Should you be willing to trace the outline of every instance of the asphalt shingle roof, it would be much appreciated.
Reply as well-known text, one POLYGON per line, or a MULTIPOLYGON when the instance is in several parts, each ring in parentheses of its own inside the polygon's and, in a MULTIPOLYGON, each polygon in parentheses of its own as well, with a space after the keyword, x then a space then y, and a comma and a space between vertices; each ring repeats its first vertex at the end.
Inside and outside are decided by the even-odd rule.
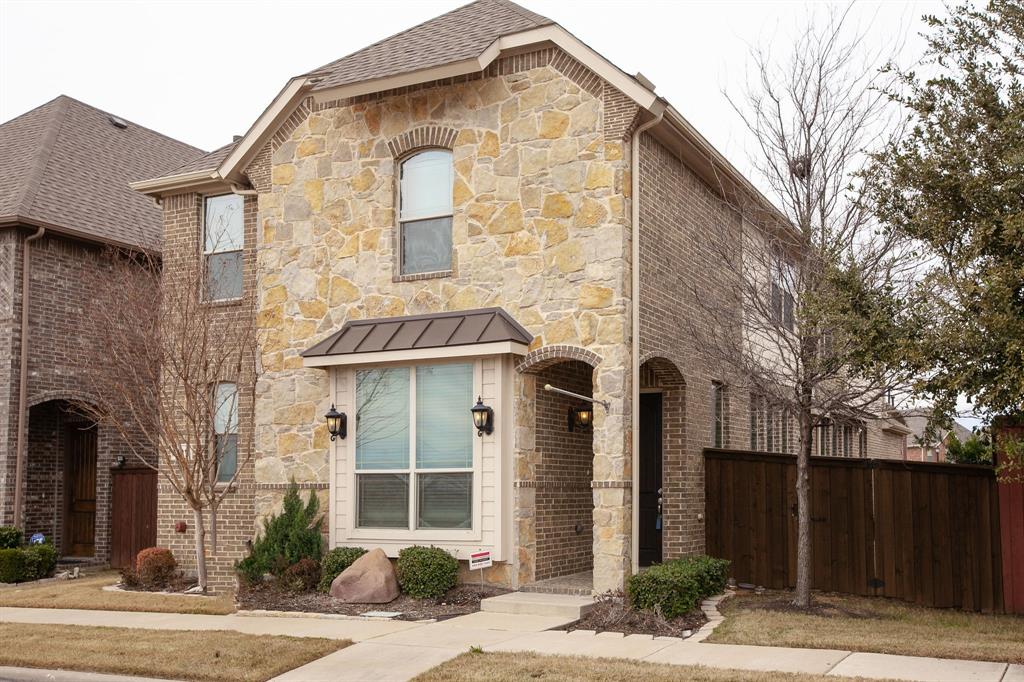
POLYGON ((228 144, 195 158, 165 174, 166 176, 170 176, 188 173, 198 171, 213 170, 217 169, 224 160, 237 146, 240 141, 236 140, 228 144))
POLYGON ((321 89, 401 74, 477 57, 492 43, 502 36, 552 24, 552 20, 530 11, 508 0, 477 0, 380 41, 312 71, 306 76, 319 79, 315 88, 321 89))
POLYGON ((151 199, 130 189, 129 182, 162 174, 205 153, 201 150, 63 95, 0 126, 0 220, 7 222, 18 219, 49 224, 102 241, 157 249, 161 243, 162 227, 161 211, 151 199), (114 120, 120 121, 126 127, 115 126, 114 120))

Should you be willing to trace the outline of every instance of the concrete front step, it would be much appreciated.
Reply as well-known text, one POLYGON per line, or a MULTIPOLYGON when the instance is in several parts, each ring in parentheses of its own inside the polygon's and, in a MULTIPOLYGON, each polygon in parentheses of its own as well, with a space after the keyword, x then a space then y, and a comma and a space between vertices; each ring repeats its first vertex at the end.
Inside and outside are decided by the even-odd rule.
POLYGON ((482 611, 495 613, 522 614, 542 616, 554 616, 574 620, 579 619, 593 608, 595 603, 591 597, 571 595, 519 592, 513 592, 507 594, 482 600, 480 604, 482 611))

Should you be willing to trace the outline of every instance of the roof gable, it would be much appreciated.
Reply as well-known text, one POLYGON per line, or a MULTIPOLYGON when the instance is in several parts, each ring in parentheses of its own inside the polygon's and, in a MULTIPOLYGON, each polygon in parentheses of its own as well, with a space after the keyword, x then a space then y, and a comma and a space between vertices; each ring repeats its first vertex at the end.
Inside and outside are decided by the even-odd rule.
POLYGON ((306 76, 315 80, 317 89, 328 88, 410 72, 477 57, 491 44, 501 36, 553 24, 552 20, 530 11, 507 0, 478 0, 389 37, 309 72, 306 76))
POLYGON ((0 126, 0 147, 4 150, 0 162, 0 218, 5 222, 23 222, 43 224, 74 235, 120 245, 157 248, 161 241, 162 227, 160 210, 152 201, 132 191, 129 182, 174 168, 202 154, 201 150, 117 117, 66 96, 61 96, 0 126))

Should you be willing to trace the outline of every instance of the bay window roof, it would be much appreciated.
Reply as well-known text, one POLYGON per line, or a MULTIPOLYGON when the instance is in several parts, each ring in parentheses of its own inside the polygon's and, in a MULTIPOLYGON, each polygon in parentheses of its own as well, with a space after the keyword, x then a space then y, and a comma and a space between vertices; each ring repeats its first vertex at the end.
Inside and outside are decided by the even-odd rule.
POLYGON ((338 364, 353 364, 370 360, 369 354, 387 353, 415 357, 436 357, 441 351, 464 349, 469 355, 474 348, 487 348, 491 352, 508 352, 524 354, 534 337, 502 308, 491 308, 397 317, 347 321, 339 330, 302 353, 305 366, 324 366, 338 364))

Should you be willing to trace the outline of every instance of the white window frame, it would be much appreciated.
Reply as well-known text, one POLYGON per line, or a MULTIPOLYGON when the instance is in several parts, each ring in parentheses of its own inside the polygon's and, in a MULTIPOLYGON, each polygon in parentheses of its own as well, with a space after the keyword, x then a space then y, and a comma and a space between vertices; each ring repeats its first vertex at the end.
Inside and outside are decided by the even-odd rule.
POLYGON ((228 486, 236 476, 238 472, 239 437, 240 405, 239 391, 237 383, 229 381, 221 381, 214 383, 212 392, 213 410, 214 417, 213 422, 213 441, 214 455, 217 465, 215 486, 228 486), (216 417, 219 407, 217 396, 219 388, 225 385, 233 386, 233 395, 231 408, 234 412, 234 423, 229 422, 229 429, 222 433, 217 430, 216 417), (235 436, 235 466, 227 480, 221 480, 221 462, 219 456, 218 439, 222 436, 231 436, 235 436))
POLYGON ((399 160, 398 167, 396 192, 397 220, 398 227, 396 248, 398 261, 398 276, 404 278, 414 278, 443 275, 452 273, 454 269, 454 156, 453 150, 443 147, 428 147, 417 149, 399 160), (450 212, 430 213, 424 213, 409 217, 403 215, 402 188, 402 181, 406 164, 421 154, 436 151, 448 153, 450 161, 449 168, 449 183, 452 188, 451 207, 450 212), (452 244, 449 256, 449 267, 441 270, 417 272, 413 273, 405 270, 404 248, 405 228, 407 223, 418 222, 449 217, 452 236, 452 244))
MULTIPOLYGON (((348 369, 354 378, 356 371, 370 369, 408 368, 410 372, 409 433, 410 445, 408 466, 404 469, 356 469, 356 445, 358 421, 353 414, 349 422, 350 453, 347 459, 348 517, 351 521, 346 540, 412 541, 418 543, 472 542, 482 540, 482 439, 472 432, 472 469, 417 469, 416 464, 416 367, 426 365, 457 364, 473 364, 473 397, 482 392, 482 364, 480 358, 445 358, 410 362, 400 362, 383 365, 353 367, 348 369), (471 525, 470 529, 416 529, 418 497, 416 477, 416 473, 472 473, 471 525), (379 473, 409 475, 408 528, 373 528, 357 526, 358 508, 357 475, 379 473)), ((356 406, 356 383, 353 379, 350 384, 350 405, 356 406)), ((471 414, 467 406, 465 418, 466 428, 473 429, 471 414)))
POLYGON ((202 205, 200 219, 200 234, 202 253, 202 300, 211 303, 235 302, 244 299, 245 285, 244 254, 245 250, 245 197, 231 192, 225 193, 202 195, 202 205), (207 242, 207 202, 211 199, 219 198, 225 196, 237 196, 241 206, 242 227, 241 236, 241 248, 228 250, 209 250, 207 242), (241 292, 239 296, 219 298, 210 297, 209 276, 209 257, 214 254, 223 254, 226 253, 239 253, 242 272, 242 281, 241 292))

